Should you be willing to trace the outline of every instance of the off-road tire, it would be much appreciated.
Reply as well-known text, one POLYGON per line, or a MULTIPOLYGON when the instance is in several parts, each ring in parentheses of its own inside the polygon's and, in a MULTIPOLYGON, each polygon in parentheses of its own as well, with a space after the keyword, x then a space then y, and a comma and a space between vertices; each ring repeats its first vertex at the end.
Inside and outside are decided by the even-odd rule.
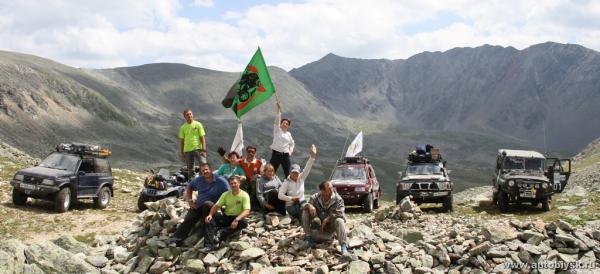
POLYGON ((28 198, 26 195, 15 189, 13 189, 12 196, 13 204, 16 205, 21 206, 26 204, 28 198))
POLYGON ((370 193, 364 198, 363 205, 363 209, 366 213, 370 213, 373 212, 374 205, 373 194, 374 193, 370 193))
POLYGON ((138 199, 137 206, 138 204, 138 209, 141 211, 143 211, 147 209, 144 203, 149 201, 148 197, 142 194, 141 193, 138 199))
POLYGON ((95 208, 102 209, 106 208, 110 204, 111 198, 111 191, 109 187, 105 186, 100 189, 98 196, 99 197, 93 198, 94 206, 95 208))
POLYGON ((542 209, 542 210, 546 212, 551 210, 552 208, 552 200, 551 196, 548 196, 541 201, 542 209))
POLYGON ((66 212, 70 207, 72 203, 71 190, 69 187, 64 187, 56 194, 55 201, 55 210, 60 213, 66 212))
POLYGON ((443 207, 444 211, 448 212, 453 211, 453 195, 451 194, 447 196, 444 199, 443 203, 443 207))
POLYGON ((381 196, 378 197, 378 198, 374 200, 373 208, 376 209, 378 209, 380 206, 380 202, 381 196))
POLYGON ((509 202, 508 195, 503 192, 505 191, 499 190, 497 194, 497 205, 500 212, 507 212, 509 208, 509 202))

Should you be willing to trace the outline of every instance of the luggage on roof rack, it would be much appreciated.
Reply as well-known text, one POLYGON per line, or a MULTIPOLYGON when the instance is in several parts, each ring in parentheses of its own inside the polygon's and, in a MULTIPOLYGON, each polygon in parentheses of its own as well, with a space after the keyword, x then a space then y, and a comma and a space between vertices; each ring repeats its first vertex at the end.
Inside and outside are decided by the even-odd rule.
POLYGON ((408 161, 413 162, 432 162, 441 161, 442 157, 439 148, 435 148, 432 144, 420 144, 416 146, 415 150, 408 154, 408 161))
POLYGON ((59 152, 71 153, 76 154, 93 156, 100 157, 108 157, 112 155, 112 151, 110 149, 101 147, 97 145, 84 144, 80 143, 62 143, 56 146, 56 151, 59 152))
POLYGON ((344 157, 340 162, 340 163, 347 164, 352 163, 352 164, 356 163, 363 164, 369 163, 369 160, 365 157, 358 156, 354 157, 344 157))

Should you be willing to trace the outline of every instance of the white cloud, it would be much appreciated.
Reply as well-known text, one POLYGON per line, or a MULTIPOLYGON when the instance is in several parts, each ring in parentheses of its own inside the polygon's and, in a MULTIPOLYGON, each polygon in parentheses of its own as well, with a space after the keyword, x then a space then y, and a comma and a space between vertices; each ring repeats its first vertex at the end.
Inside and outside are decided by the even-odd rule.
MULTIPOLYGON (((45 1, 22 0, 0 2, 0 49, 36 54, 74 66, 96 68, 135 65, 152 62, 178 62, 217 70, 238 71, 244 67, 257 46, 261 46, 268 64, 290 69, 314 61, 331 52, 344 56, 360 58, 384 58, 393 59, 406 58, 423 51, 449 50, 453 47, 473 47, 485 44, 512 46, 521 49, 534 44, 549 41, 581 44, 596 50, 600 49, 600 4, 592 1, 575 2, 560 0, 538 1, 499 0, 487 1, 463 0, 441 2, 433 0, 417 1, 371 1, 367 4, 363 1, 317 0, 300 3, 262 4, 243 10, 228 10, 213 18, 223 18, 219 21, 201 17, 191 18, 183 17, 183 4, 176 0, 136 1, 45 1)), ((213 6, 219 2, 195 0, 194 5, 213 6)))
POLYGON ((214 4, 213 0, 194 0, 194 4, 195 6, 210 7, 214 6, 214 4))

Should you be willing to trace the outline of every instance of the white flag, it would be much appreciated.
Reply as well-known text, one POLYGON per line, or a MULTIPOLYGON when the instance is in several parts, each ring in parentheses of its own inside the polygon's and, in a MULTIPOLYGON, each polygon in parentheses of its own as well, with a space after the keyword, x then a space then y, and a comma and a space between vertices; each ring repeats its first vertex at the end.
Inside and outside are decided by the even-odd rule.
POLYGON ((363 143, 363 135, 361 130, 349 146, 347 151, 345 157, 353 157, 355 156, 362 151, 363 143))
POLYGON ((231 147, 230 152, 232 152, 234 151, 238 153, 238 155, 242 156, 242 154, 244 147, 243 136, 242 123, 238 123, 238 127, 231 147))

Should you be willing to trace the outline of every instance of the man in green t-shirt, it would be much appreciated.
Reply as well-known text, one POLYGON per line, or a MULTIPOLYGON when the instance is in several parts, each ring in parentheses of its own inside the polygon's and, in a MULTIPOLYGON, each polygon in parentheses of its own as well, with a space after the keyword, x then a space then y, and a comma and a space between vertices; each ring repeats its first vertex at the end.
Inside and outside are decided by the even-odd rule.
POLYGON ((247 221, 244 219, 250 214, 250 197, 246 192, 240 189, 240 180, 238 176, 232 176, 229 180, 231 190, 227 191, 222 194, 217 202, 211 209, 205 220, 207 226, 204 245, 204 251, 211 251, 215 248, 214 236, 215 228, 220 226, 224 228, 219 238, 219 242, 225 240, 233 233, 247 227, 247 221), (225 207, 222 214, 217 214, 217 212, 221 207, 225 207))
POLYGON ((200 122, 193 120, 193 113, 191 109, 187 109, 182 112, 186 121, 180 128, 178 136, 180 140, 180 156, 183 161, 185 161, 187 166, 189 179, 193 179, 194 173, 194 166, 195 160, 198 164, 206 163, 206 149, 205 132, 202 124, 200 122))

